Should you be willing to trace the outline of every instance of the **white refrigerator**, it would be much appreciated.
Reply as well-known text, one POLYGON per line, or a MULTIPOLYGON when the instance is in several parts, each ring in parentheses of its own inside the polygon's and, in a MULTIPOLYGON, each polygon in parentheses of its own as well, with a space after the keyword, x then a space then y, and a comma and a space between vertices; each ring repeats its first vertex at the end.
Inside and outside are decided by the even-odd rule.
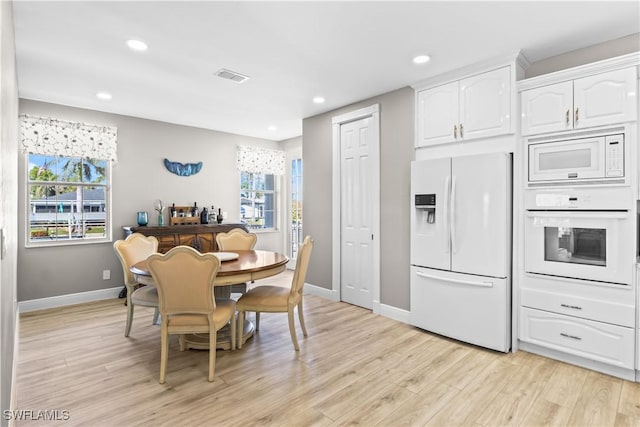
POLYGON ((410 321, 414 326, 442 335, 480 346, 504 352, 509 351, 511 340, 511 250, 512 222, 511 185, 512 179, 510 154, 499 153, 419 161, 412 162, 411 171, 412 214, 411 223, 411 272, 410 321))

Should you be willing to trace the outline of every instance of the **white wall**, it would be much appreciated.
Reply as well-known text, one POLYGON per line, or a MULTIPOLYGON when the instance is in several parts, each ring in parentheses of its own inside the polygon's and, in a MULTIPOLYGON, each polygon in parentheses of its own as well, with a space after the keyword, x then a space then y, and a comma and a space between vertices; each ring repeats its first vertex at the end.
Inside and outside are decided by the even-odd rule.
MULTIPOLYGON (((14 357, 17 351, 14 345, 17 332, 16 272, 17 258, 17 181, 18 99, 12 2, 0 1, 0 154, 0 227, 4 236, 0 243, 2 254, 0 258, 0 401, 2 411, 9 409, 12 391, 12 380, 14 364, 14 357)), ((0 425, 5 426, 9 422, 2 417, 0 421, 0 425)))
MULTIPOLYGON (((153 205, 155 199, 160 199, 166 204, 212 206, 219 207, 228 212, 227 222, 239 222, 239 173, 236 169, 236 145, 251 145, 280 150, 281 143, 220 132, 113 114, 22 99, 20 103, 20 113, 94 124, 118 127, 118 162, 113 168, 112 212, 113 216, 113 239, 122 238, 122 226, 136 224, 136 211, 148 211, 152 226, 157 220, 153 205), (203 169, 197 174, 185 178, 169 173, 163 165, 163 158, 184 163, 203 161, 203 169)), ((25 217, 19 216, 18 300, 23 301, 117 287, 123 284, 122 270, 113 251, 112 243, 42 248, 25 248, 25 217), (102 280, 102 272, 105 268, 111 270, 111 280, 102 280)), ((283 231, 260 233, 257 248, 283 252, 283 231)), ((20 152, 19 167, 19 212, 25 212, 25 156, 20 152)))

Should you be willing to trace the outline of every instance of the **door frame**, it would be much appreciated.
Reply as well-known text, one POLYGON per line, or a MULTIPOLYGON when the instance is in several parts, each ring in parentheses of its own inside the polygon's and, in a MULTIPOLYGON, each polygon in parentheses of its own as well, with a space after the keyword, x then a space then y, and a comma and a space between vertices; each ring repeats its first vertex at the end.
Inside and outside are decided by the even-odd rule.
POLYGON ((373 257, 372 273, 373 313, 380 313, 380 133, 379 104, 374 104, 370 106, 332 117, 332 148, 333 152, 332 177, 332 292, 341 300, 341 210, 341 144, 340 129, 341 125, 366 118, 371 118, 371 152, 370 150, 373 177, 371 185, 372 197, 372 227, 374 238, 372 243, 373 257))

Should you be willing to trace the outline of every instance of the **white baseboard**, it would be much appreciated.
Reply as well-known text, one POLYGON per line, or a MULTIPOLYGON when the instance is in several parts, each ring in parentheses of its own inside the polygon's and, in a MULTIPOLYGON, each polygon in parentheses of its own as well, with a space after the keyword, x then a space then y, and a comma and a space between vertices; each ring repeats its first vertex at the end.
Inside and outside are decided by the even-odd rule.
POLYGON ((385 317, 393 319, 404 323, 409 324, 410 315, 410 311, 391 306, 383 304, 380 304, 379 309, 379 314, 385 317))
POLYGON ((24 301, 18 302, 18 311, 22 313, 65 306, 89 302, 113 298, 117 298, 123 286, 118 287, 71 294, 24 301))
POLYGON ((307 293, 337 302, 339 301, 338 293, 330 289, 329 289, 318 286, 305 283, 304 289, 307 293))
MULTIPOLYGON (((374 301, 372 312, 404 323, 409 324, 410 311, 379 303, 379 301, 374 301)), ((333 290, 305 283, 304 288, 306 292, 312 295, 317 296, 336 302, 340 301, 338 293, 333 290)))

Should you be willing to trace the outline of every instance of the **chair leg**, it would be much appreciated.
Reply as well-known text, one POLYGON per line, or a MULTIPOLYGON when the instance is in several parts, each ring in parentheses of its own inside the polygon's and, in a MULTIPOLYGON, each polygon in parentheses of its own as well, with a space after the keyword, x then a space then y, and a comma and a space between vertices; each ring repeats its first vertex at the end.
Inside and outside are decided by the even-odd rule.
POLYGON ((152 324, 152 325, 156 325, 158 323, 159 317, 159 309, 160 308, 156 307, 154 313, 152 324))
POLYGON ((187 347, 185 338, 185 334, 180 334, 179 337, 179 341, 180 351, 186 351, 187 347))
POLYGON ((303 314, 302 303, 302 299, 297 306, 298 311, 298 315, 301 326, 303 332, 303 336, 308 336, 304 320, 303 314))
POLYGON ((244 311, 239 311, 237 315, 237 323, 236 330, 237 334, 236 343, 238 349, 241 349, 243 344, 242 339, 242 335, 244 327, 245 313, 244 311))
POLYGON ((288 311, 289 328, 293 344, 296 351, 299 351, 299 348, 295 330, 294 320, 293 307, 290 307, 288 311))
POLYGON ((210 340, 209 347, 209 371, 208 382, 214 382, 215 368, 216 351, 217 339, 217 332, 214 327, 209 329, 213 329, 209 334, 209 342, 210 340))
POLYGON ((168 356, 168 334, 167 325, 163 322, 161 329, 161 360, 160 373, 160 377, 159 384, 165 384, 166 369, 168 356))
POLYGON ((133 313, 134 309, 134 305, 131 300, 130 293, 129 291, 127 294, 127 316, 124 336, 129 337, 132 324, 133 313))
POLYGON ((255 312, 255 317, 256 321, 255 328, 256 332, 259 331, 260 313, 261 312, 255 312))
MULTIPOLYGON (((231 350, 233 351, 236 347, 237 342, 236 335, 237 322, 235 317, 236 317, 234 312, 230 320, 231 332, 231 350)), ((242 339, 242 332, 243 328, 241 326, 241 328, 238 335, 240 336, 240 342, 242 339)))

